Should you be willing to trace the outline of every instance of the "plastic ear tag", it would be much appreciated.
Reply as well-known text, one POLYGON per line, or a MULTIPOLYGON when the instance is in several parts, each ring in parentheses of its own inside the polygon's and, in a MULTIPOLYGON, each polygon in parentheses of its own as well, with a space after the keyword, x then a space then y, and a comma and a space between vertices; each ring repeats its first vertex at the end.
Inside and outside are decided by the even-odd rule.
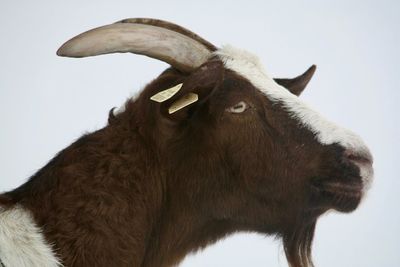
POLYGON ((181 88, 183 84, 184 83, 181 83, 171 88, 161 91, 150 98, 152 100, 159 103, 163 102, 169 99, 175 95, 181 88))
POLYGON ((169 114, 171 114, 193 103, 197 101, 198 99, 198 95, 194 93, 188 93, 181 98, 176 101, 170 106, 168 110, 169 114))

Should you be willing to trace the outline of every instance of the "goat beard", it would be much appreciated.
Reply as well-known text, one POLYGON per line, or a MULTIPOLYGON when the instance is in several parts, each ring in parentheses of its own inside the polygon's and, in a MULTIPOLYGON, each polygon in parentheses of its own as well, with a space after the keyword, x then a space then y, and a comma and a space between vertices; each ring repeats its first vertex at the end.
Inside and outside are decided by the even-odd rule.
POLYGON ((314 266, 312 261, 311 252, 312 243, 314 235, 316 224, 316 218, 315 220, 304 222, 300 222, 295 225, 295 227, 290 230, 283 233, 282 238, 285 254, 290 267, 312 267, 314 266))

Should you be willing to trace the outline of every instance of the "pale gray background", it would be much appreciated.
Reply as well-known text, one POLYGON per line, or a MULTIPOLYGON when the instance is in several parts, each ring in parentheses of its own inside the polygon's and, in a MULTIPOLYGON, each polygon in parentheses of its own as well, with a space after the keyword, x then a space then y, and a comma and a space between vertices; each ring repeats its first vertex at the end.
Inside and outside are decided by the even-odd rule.
MULTIPOLYGON (((152 17, 173 21, 195 31, 217 45, 228 43, 257 53, 271 74, 278 76, 295 76, 314 63, 318 65, 317 73, 302 97, 328 118, 360 133, 374 154, 376 178, 367 197, 358 210, 350 214, 329 213, 321 218, 317 226, 313 252, 316 266, 387 267, 400 266, 400 215, 400 181, 398 176, 399 158, 399 108, 395 105, 400 101, 399 74, 399 2, 393 1, 218 1, 108 1, 12 1, 0 0, 0 191, 9 190, 19 185, 40 168, 60 150, 84 133, 104 126, 109 108, 121 105, 129 95, 136 92, 165 68, 166 64, 144 57, 126 54, 104 56, 77 60, 57 57, 54 52, 67 39, 88 29, 130 17, 152 17)), ((280 243, 272 238, 254 234, 238 234, 186 259, 181 266, 287 266, 280 243)))

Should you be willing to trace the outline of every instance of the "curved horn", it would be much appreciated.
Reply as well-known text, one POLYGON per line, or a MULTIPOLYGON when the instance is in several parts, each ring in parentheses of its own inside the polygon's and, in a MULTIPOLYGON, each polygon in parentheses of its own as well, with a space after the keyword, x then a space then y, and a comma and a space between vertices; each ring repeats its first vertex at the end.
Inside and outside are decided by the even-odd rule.
POLYGON ((145 19, 128 19, 119 22, 90 30, 75 37, 68 41, 59 48, 56 55, 70 57, 83 57, 94 56, 103 54, 128 52, 145 55, 169 63, 170 65, 183 72, 190 72, 205 62, 209 57, 215 47, 197 35, 177 25, 159 20, 145 19))

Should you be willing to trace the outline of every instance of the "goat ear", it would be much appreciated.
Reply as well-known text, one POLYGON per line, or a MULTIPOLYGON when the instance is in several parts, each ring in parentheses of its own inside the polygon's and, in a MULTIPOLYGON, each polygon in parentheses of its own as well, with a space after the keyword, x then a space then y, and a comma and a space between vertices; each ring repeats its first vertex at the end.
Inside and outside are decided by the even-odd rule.
POLYGON ((162 91, 151 97, 152 101, 161 102, 160 106, 160 110, 163 115, 174 120, 179 120, 187 118, 191 114, 198 108, 207 101, 219 86, 223 79, 223 75, 224 71, 223 64, 220 60, 210 60, 202 65, 187 77, 182 84, 178 84, 175 86, 162 91), (162 101, 157 101, 158 98, 162 101))
POLYGON ((291 79, 279 78, 274 78, 275 82, 289 90, 292 93, 298 96, 300 95, 307 85, 311 79, 316 69, 316 65, 312 65, 312 66, 308 68, 308 70, 301 75, 291 79))

